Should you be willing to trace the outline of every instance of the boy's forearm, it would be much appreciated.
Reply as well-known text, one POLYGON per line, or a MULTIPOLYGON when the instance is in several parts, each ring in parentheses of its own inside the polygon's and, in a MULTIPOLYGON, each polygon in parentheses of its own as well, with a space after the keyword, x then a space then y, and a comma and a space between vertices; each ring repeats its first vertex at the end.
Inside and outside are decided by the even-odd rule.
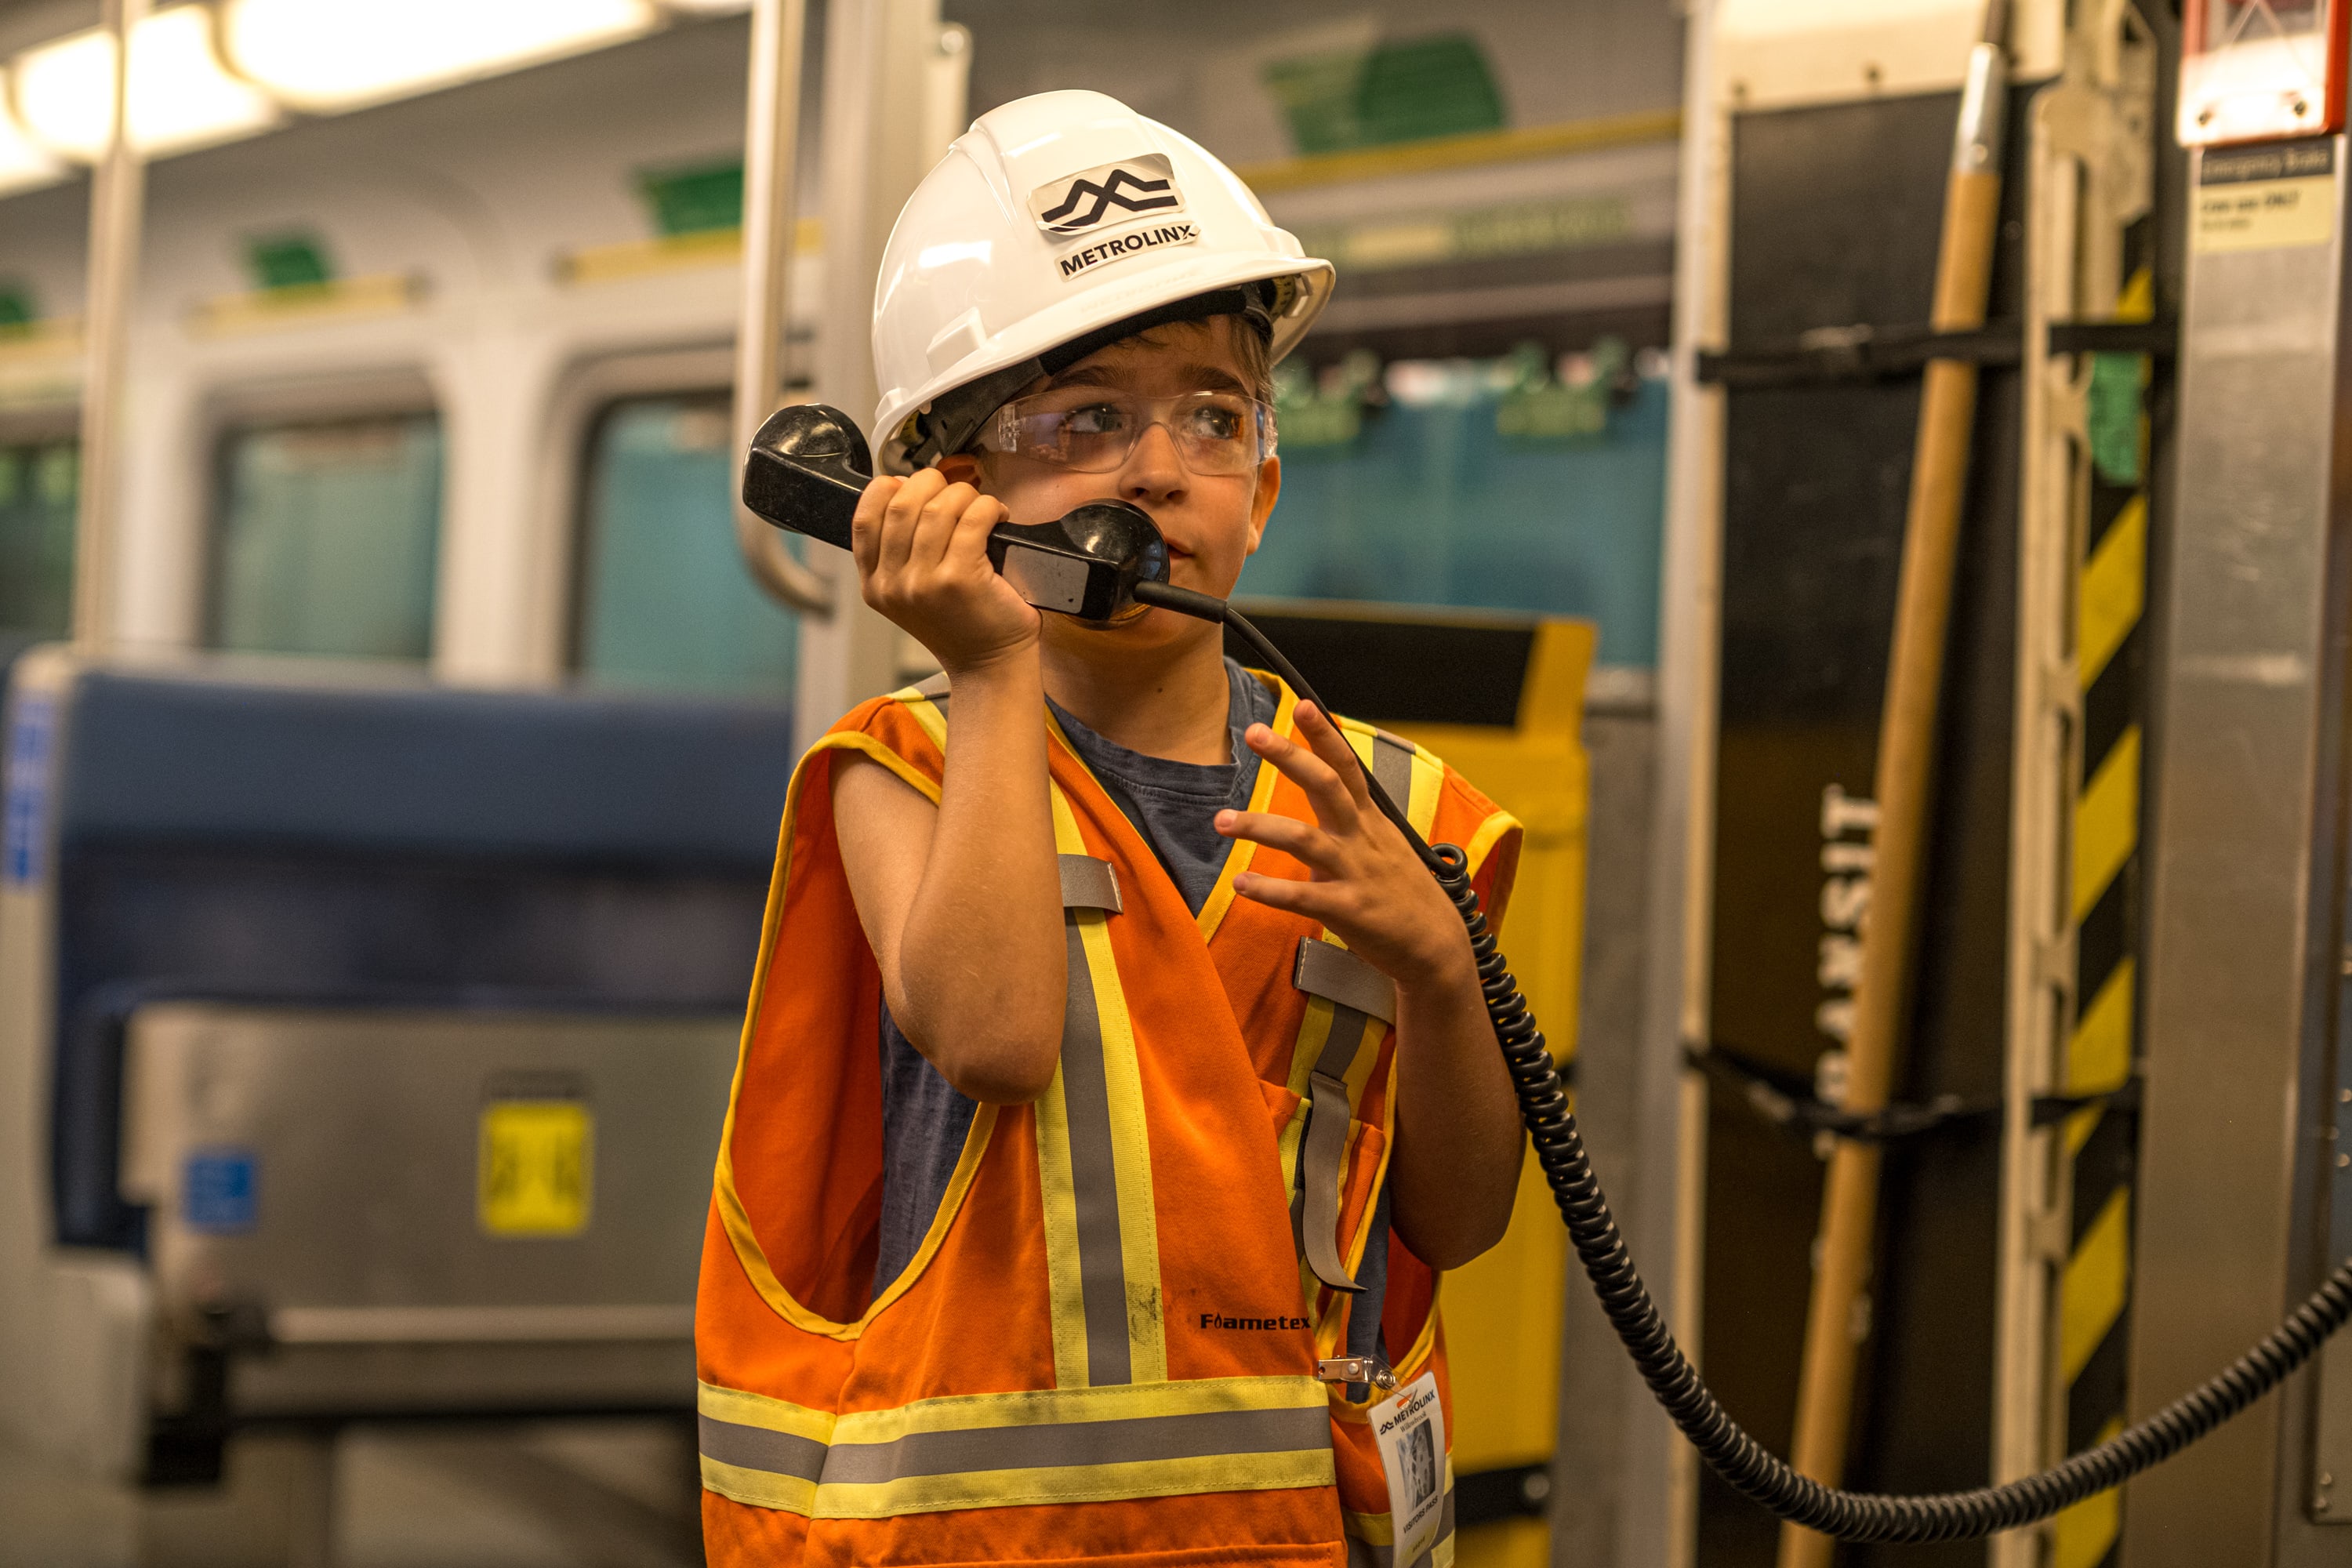
POLYGON ((1391 1164, 1392 1221, 1416 1256, 1438 1269, 1459 1267, 1496 1245, 1508 1226, 1518 1181, 1523 1135, 1516 1103, 1467 952, 1458 973, 1437 982, 1399 988, 1397 1031, 1398 1140, 1391 1164))
POLYGON ((898 962, 905 1014, 900 1024, 957 1089, 977 1099, 1003 1102, 1032 1100, 1049 1083, 1057 1057, 1066 979, 1061 900, 1047 778, 1042 679, 1034 646, 990 665, 955 674, 941 800, 930 852, 904 927, 898 962))

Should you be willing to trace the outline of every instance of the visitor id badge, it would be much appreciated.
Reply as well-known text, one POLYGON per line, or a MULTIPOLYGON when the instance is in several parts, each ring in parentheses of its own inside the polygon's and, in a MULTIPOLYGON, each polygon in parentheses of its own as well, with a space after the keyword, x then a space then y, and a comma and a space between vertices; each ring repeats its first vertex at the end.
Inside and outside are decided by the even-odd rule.
POLYGON ((1370 1416, 1388 1487, 1393 1541, 1391 1562, 1399 1568, 1411 1568, 1437 1542, 1443 1530, 1446 1447, 1442 1408, 1434 1371, 1423 1374, 1373 1410, 1370 1416))

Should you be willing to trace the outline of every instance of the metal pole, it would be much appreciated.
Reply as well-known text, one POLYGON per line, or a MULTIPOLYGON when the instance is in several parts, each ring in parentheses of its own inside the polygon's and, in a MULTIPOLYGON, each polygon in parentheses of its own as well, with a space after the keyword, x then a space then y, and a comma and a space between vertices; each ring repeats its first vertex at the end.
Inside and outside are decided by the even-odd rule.
MULTIPOLYGON (((732 450, 746 452, 758 428, 782 402, 785 336, 789 329, 790 274, 794 250, 797 150, 806 0, 753 0, 744 167, 740 316, 736 347, 732 450)), ((739 548, 755 582, 790 610, 828 617, 834 607, 833 585, 791 553, 781 532, 736 502, 733 525, 739 548)))
POLYGON ((102 18, 113 42, 113 92, 108 150, 93 170, 89 216, 87 297, 84 312, 85 370, 81 410, 73 616, 74 643, 86 657, 102 656, 115 637, 115 541, 121 504, 120 453, 130 315, 133 303, 141 241, 144 163, 129 135, 130 41, 150 10, 149 0, 103 0, 102 18))
MULTIPOLYGON (((961 128, 961 77, 970 51, 943 52, 938 0, 827 0, 820 142, 826 283, 814 363, 817 395, 863 418, 879 401, 869 337, 882 253, 902 204, 944 150, 943 137, 961 128)), ((803 622, 794 702, 798 742, 804 747, 854 704, 901 684, 903 633, 863 602, 850 563, 835 556, 843 586, 835 612, 821 623, 803 622)))

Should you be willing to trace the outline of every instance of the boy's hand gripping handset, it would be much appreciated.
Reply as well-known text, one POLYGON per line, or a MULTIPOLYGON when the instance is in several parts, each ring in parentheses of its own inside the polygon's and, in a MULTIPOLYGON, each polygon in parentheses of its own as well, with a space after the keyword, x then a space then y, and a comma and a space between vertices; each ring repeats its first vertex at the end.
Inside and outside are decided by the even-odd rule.
MULTIPOLYGON (((1130 503, 1110 500, 1083 505, 1055 521, 1029 525, 1000 523, 990 533, 991 563, 1031 605, 1091 621, 1113 621, 1145 598, 1211 620, 1222 619, 1223 601, 1170 587, 1168 547, 1151 517, 1130 503), (1203 608, 1170 601, 1179 596, 1202 602, 1203 608)), ((855 507, 874 473, 869 447, 851 417, 835 408, 814 403, 783 406, 759 429, 747 457, 741 491, 744 505, 769 522, 848 550, 855 507)))
MULTIPOLYGON (((1367 767, 1364 773, 1374 804, 1404 835, 1454 902, 1469 932, 1486 1000, 1533 1147, 1580 1259, 1608 1317, 1656 1398, 1708 1463, 1738 1490, 1780 1518, 1849 1541, 1923 1542, 1973 1538, 2037 1521, 2144 1470, 2212 1430, 2284 1379, 2352 1316, 2352 1260, 2347 1260, 2265 1342, 2213 1379, 2129 1429, 2051 1468, 2000 1486, 1917 1498, 1856 1493, 1823 1487, 1771 1455, 1728 1416, 1680 1350, 1632 1261, 1593 1172, 1560 1076, 1480 910, 1465 852, 1454 845, 1428 846, 1367 767)), ((1115 500, 1086 504, 1054 523, 998 526, 991 531, 990 559, 1030 605, 1094 621, 1118 620, 1135 605, 1156 605, 1230 627, 1305 700, 1328 711, 1303 676, 1226 601, 1169 584, 1167 547, 1156 525, 1141 509, 1115 500)), ((766 521, 848 550, 854 511, 873 468, 869 447, 852 418, 824 405, 784 406, 759 430, 745 463, 742 501, 766 521)))

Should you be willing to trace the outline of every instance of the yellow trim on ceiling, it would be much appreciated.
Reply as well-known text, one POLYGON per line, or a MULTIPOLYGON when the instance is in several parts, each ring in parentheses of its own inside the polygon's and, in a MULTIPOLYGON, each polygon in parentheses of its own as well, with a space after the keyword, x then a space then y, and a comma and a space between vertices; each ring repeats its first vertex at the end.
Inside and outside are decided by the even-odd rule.
POLYGON ((187 329, 200 337, 221 337, 399 313, 420 305, 429 291, 425 279, 411 273, 385 273, 291 285, 213 298, 198 303, 187 315, 187 329))
MULTIPOLYGON (((737 264, 741 254, 740 228, 728 227, 583 247, 558 255, 553 267, 558 283, 573 286, 592 285, 710 266, 737 264)), ((796 223, 793 242, 794 255, 814 254, 822 248, 823 226, 820 217, 802 217, 796 223)))
POLYGON ((1247 165, 1234 172, 1258 194, 1406 174, 1463 168, 1673 141, 1681 136, 1683 114, 1676 109, 1601 117, 1496 132, 1486 132, 1247 165))

